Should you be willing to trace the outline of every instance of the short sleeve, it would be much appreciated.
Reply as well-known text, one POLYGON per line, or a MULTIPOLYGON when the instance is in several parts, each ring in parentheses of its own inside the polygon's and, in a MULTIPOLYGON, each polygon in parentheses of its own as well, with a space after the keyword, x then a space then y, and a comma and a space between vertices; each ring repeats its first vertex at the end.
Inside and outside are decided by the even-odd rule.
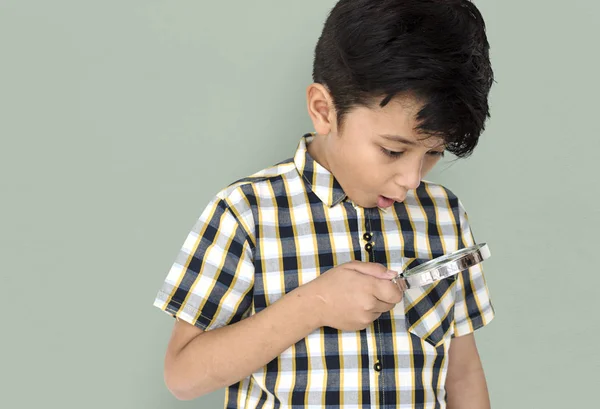
MULTIPOLYGON (((454 336, 457 337, 469 334, 491 322, 495 315, 494 309, 484 275, 481 263, 466 270, 459 274, 456 285, 455 308, 454 336)), ((468 216, 461 202, 459 200, 460 238, 463 247, 469 247, 476 244, 468 220, 468 216)))
POLYGON ((227 325, 239 321, 248 312, 252 302, 252 291, 254 279, 253 247, 251 238, 224 200, 215 197, 206 207, 188 235, 168 273, 154 301, 154 305, 172 316, 186 321, 206 331, 227 325))

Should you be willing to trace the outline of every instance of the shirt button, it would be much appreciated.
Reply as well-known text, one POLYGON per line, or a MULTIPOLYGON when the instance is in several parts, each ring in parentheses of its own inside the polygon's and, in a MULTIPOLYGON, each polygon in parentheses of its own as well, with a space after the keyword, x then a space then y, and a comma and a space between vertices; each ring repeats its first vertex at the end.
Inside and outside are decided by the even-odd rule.
POLYGON ((363 239, 366 241, 371 241, 372 238, 372 234, 370 233, 366 233, 363 235, 363 239))
POLYGON ((371 252, 373 248, 373 247, 372 243, 368 243, 365 245, 365 249, 367 252, 371 252))
POLYGON ((377 361, 374 366, 374 370, 378 372, 381 372, 382 368, 381 362, 377 361))

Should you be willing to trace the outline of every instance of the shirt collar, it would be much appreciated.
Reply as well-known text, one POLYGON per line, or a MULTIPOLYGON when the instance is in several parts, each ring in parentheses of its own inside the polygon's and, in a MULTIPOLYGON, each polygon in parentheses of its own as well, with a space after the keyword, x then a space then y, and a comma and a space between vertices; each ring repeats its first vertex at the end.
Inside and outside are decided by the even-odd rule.
POLYGON ((299 173, 312 191, 316 194, 319 199, 329 207, 333 207, 343 201, 347 196, 338 182, 330 172, 315 160, 312 157, 308 152, 307 146, 314 139, 315 133, 310 133, 303 136, 300 141, 294 159, 295 165, 299 173))
MULTIPOLYGON (((307 147, 314 138, 315 133, 308 133, 301 138, 294 159, 295 166, 307 185, 317 196, 321 201, 329 207, 332 207, 344 201, 351 202, 338 182, 333 175, 313 158, 308 152, 307 147)), ((384 213, 388 213, 391 208, 378 208, 384 213)), ((356 207, 359 205, 352 204, 356 207)))

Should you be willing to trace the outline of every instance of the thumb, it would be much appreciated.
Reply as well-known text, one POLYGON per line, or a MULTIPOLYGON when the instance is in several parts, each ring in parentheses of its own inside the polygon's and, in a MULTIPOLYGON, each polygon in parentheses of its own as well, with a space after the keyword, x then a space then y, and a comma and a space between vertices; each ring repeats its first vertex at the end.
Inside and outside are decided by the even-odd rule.
POLYGON ((376 278, 390 280, 396 277, 398 273, 392 270, 387 269, 386 267, 381 264, 377 263, 370 263, 360 262, 358 263, 351 263, 350 268, 362 274, 371 276, 376 278))

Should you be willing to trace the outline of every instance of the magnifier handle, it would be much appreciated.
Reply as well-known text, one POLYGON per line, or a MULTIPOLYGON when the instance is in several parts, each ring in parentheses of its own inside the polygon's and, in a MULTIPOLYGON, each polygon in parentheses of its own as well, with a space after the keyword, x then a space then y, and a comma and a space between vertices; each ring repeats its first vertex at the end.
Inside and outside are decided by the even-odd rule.
POLYGON ((396 284, 401 291, 405 291, 407 289, 411 288, 411 287, 407 280, 403 277, 402 273, 400 273, 400 274, 391 280, 394 284, 396 284))

